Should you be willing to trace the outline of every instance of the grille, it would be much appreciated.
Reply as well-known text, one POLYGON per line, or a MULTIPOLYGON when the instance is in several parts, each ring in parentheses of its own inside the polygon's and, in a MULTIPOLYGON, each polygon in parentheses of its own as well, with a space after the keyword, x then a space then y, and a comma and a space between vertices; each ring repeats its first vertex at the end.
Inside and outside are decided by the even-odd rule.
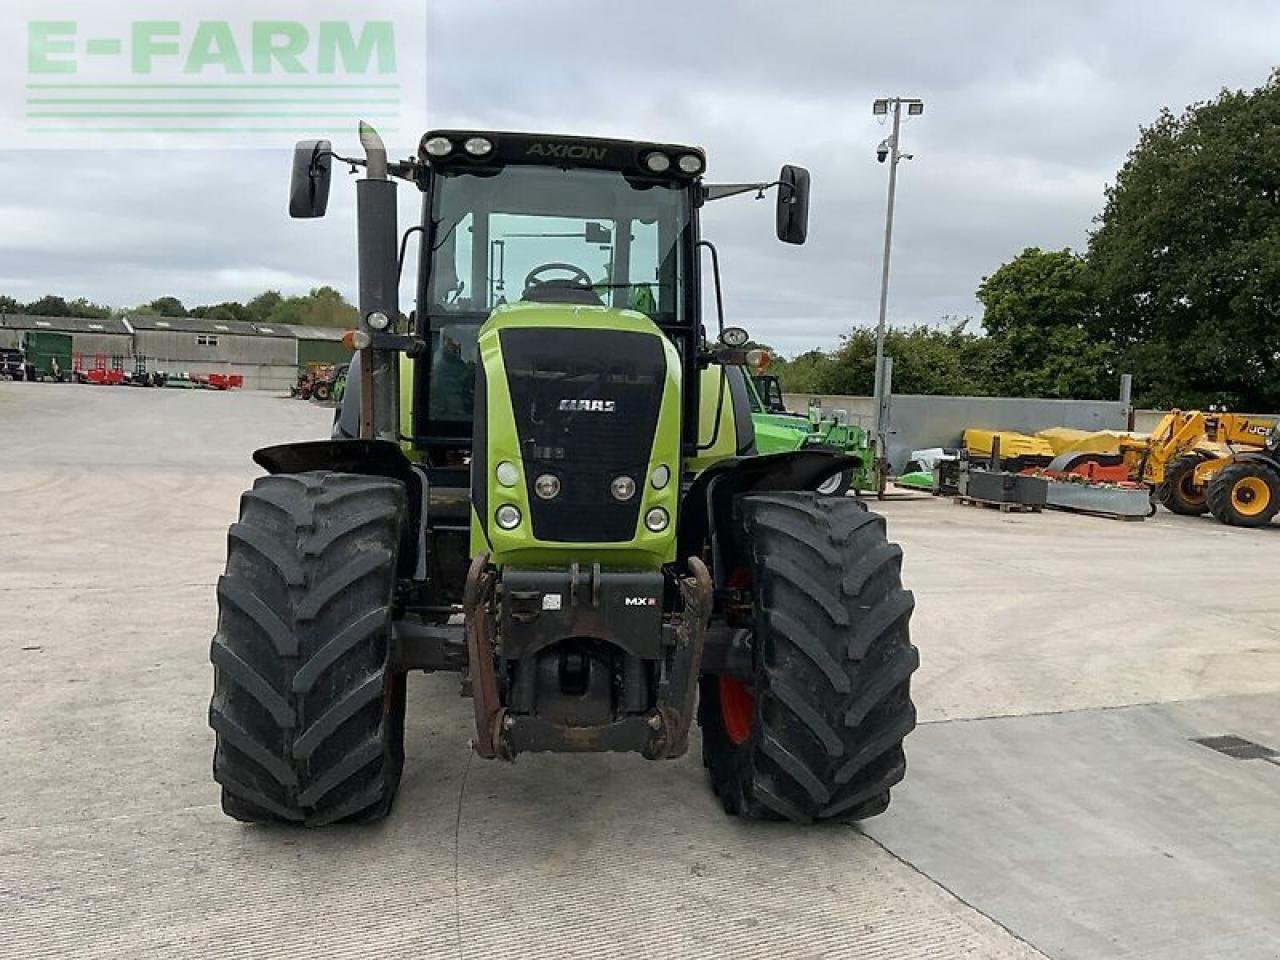
POLYGON ((624 331, 542 328, 501 331, 501 344, 529 491, 532 527, 536 539, 563 542, 619 542, 634 538, 651 449, 660 411, 666 368, 660 337, 624 331), (535 478, 549 472, 560 478, 561 492, 551 501, 540 500, 532 490, 535 478), (622 473, 634 478, 638 490, 629 502, 619 503, 610 495, 610 482, 622 473))

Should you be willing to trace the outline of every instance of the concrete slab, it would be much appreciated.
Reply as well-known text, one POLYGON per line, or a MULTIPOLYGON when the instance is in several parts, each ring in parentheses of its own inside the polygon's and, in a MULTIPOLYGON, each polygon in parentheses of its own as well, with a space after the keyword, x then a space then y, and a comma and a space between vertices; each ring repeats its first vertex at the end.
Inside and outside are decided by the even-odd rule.
POLYGON ((678 764, 653 764, 630 757, 527 757, 515 766, 474 761, 467 746, 472 713, 452 677, 411 677, 406 771, 396 811, 381 827, 310 832, 248 828, 222 817, 210 773, 212 738, 205 721, 211 678, 207 657, 214 616, 213 590, 238 496, 257 472, 248 455, 258 444, 325 433, 329 411, 265 396, 0 384, 0 485, 5 489, 0 582, 0 958, 241 956, 412 957, 860 956, 1033 958, 1037 953, 854 830, 741 824, 722 815, 705 783, 696 750, 678 764))
POLYGON ((1280 597, 1260 571, 1280 567, 1280 528, 1243 530, 1164 513, 1141 524, 1061 513, 1011 514, 953 506, 949 500, 923 497, 875 505, 889 518, 890 535, 905 546, 904 579, 918 596, 912 634, 923 655, 917 682, 922 720, 956 719, 1081 709, 1280 691, 1280 597))
POLYGON ((248 456, 255 446, 327 433, 330 411, 269 396, 0 383, 0 771, 0 956, 571 956, 930 957, 1254 956, 1275 917, 1275 765, 1245 766, 1186 740, 1226 732, 1280 743, 1280 597, 1256 579, 1280 561, 1280 540, 1270 531, 1237 531, 1166 515, 1140 525, 1064 515, 1004 517, 928 499, 883 504, 919 602, 913 637, 924 653, 915 699, 928 723, 907 742, 911 770, 888 816, 858 831, 738 823, 718 812, 696 756, 661 766, 630 757, 529 757, 512 766, 473 760, 466 747, 471 709, 450 677, 411 677, 406 775, 395 813, 381 827, 304 833, 243 827, 221 816, 209 770, 212 737, 205 724, 215 583, 239 495, 257 473, 248 456), (1161 939, 1176 912, 1178 939, 1161 939))
POLYGON ((924 725, 912 739, 910 783, 886 815, 866 824, 864 830, 971 905, 992 916, 1050 956, 1078 960, 1164 960, 1171 957, 1275 958, 1280 945, 1280 765, 1260 760, 1234 760, 1190 740, 1230 733, 1280 748, 1280 695, 1266 695, 1183 704, 924 725))

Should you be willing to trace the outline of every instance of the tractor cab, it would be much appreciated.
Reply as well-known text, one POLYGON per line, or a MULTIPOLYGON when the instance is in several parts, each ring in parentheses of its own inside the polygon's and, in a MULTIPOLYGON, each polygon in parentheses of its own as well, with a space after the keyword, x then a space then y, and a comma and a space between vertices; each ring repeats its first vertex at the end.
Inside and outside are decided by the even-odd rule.
POLYGON ((424 167, 423 244, 418 276, 417 334, 427 346, 430 359, 416 368, 411 435, 414 446, 433 460, 432 450, 471 445, 473 406, 468 395, 477 383, 481 328, 499 313, 507 326, 524 330, 554 328, 550 341, 564 350, 579 329, 597 346, 609 343, 589 333, 606 330, 624 313, 635 314, 666 335, 690 370, 697 358, 699 306, 696 296, 697 210, 701 203, 699 175, 706 164, 702 152, 692 148, 603 140, 470 131, 435 131, 423 137, 419 157, 424 167))

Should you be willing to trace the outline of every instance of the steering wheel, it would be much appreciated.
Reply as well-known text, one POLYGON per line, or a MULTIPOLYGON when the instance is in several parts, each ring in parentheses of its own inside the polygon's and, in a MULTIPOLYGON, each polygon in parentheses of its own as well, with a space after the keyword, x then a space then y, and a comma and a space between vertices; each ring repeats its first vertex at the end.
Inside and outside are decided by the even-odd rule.
POLYGON ((582 289, 591 290, 593 282, 589 274, 584 270, 573 264, 558 262, 553 262, 537 266, 527 274, 524 282, 526 291, 550 283, 555 283, 559 286, 565 285, 582 289), (566 272, 572 274, 572 278, 565 280, 542 279, 539 275, 548 272, 566 272))

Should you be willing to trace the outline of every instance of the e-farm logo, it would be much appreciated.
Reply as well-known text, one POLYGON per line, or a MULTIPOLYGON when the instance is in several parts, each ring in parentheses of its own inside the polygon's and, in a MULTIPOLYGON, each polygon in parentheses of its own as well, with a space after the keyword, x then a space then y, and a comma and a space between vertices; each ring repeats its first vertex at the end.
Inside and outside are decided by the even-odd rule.
POLYGON ((18 0, 26 9, 20 121, 24 138, 81 145, 82 139, 135 135, 130 143, 203 145, 212 141, 255 146, 306 136, 340 136, 354 130, 357 119, 372 122, 383 134, 418 136, 410 127, 425 110, 425 15, 424 4, 379 0, 354 5, 326 0, 198 0, 176 5, 143 0, 107 5, 18 0))

